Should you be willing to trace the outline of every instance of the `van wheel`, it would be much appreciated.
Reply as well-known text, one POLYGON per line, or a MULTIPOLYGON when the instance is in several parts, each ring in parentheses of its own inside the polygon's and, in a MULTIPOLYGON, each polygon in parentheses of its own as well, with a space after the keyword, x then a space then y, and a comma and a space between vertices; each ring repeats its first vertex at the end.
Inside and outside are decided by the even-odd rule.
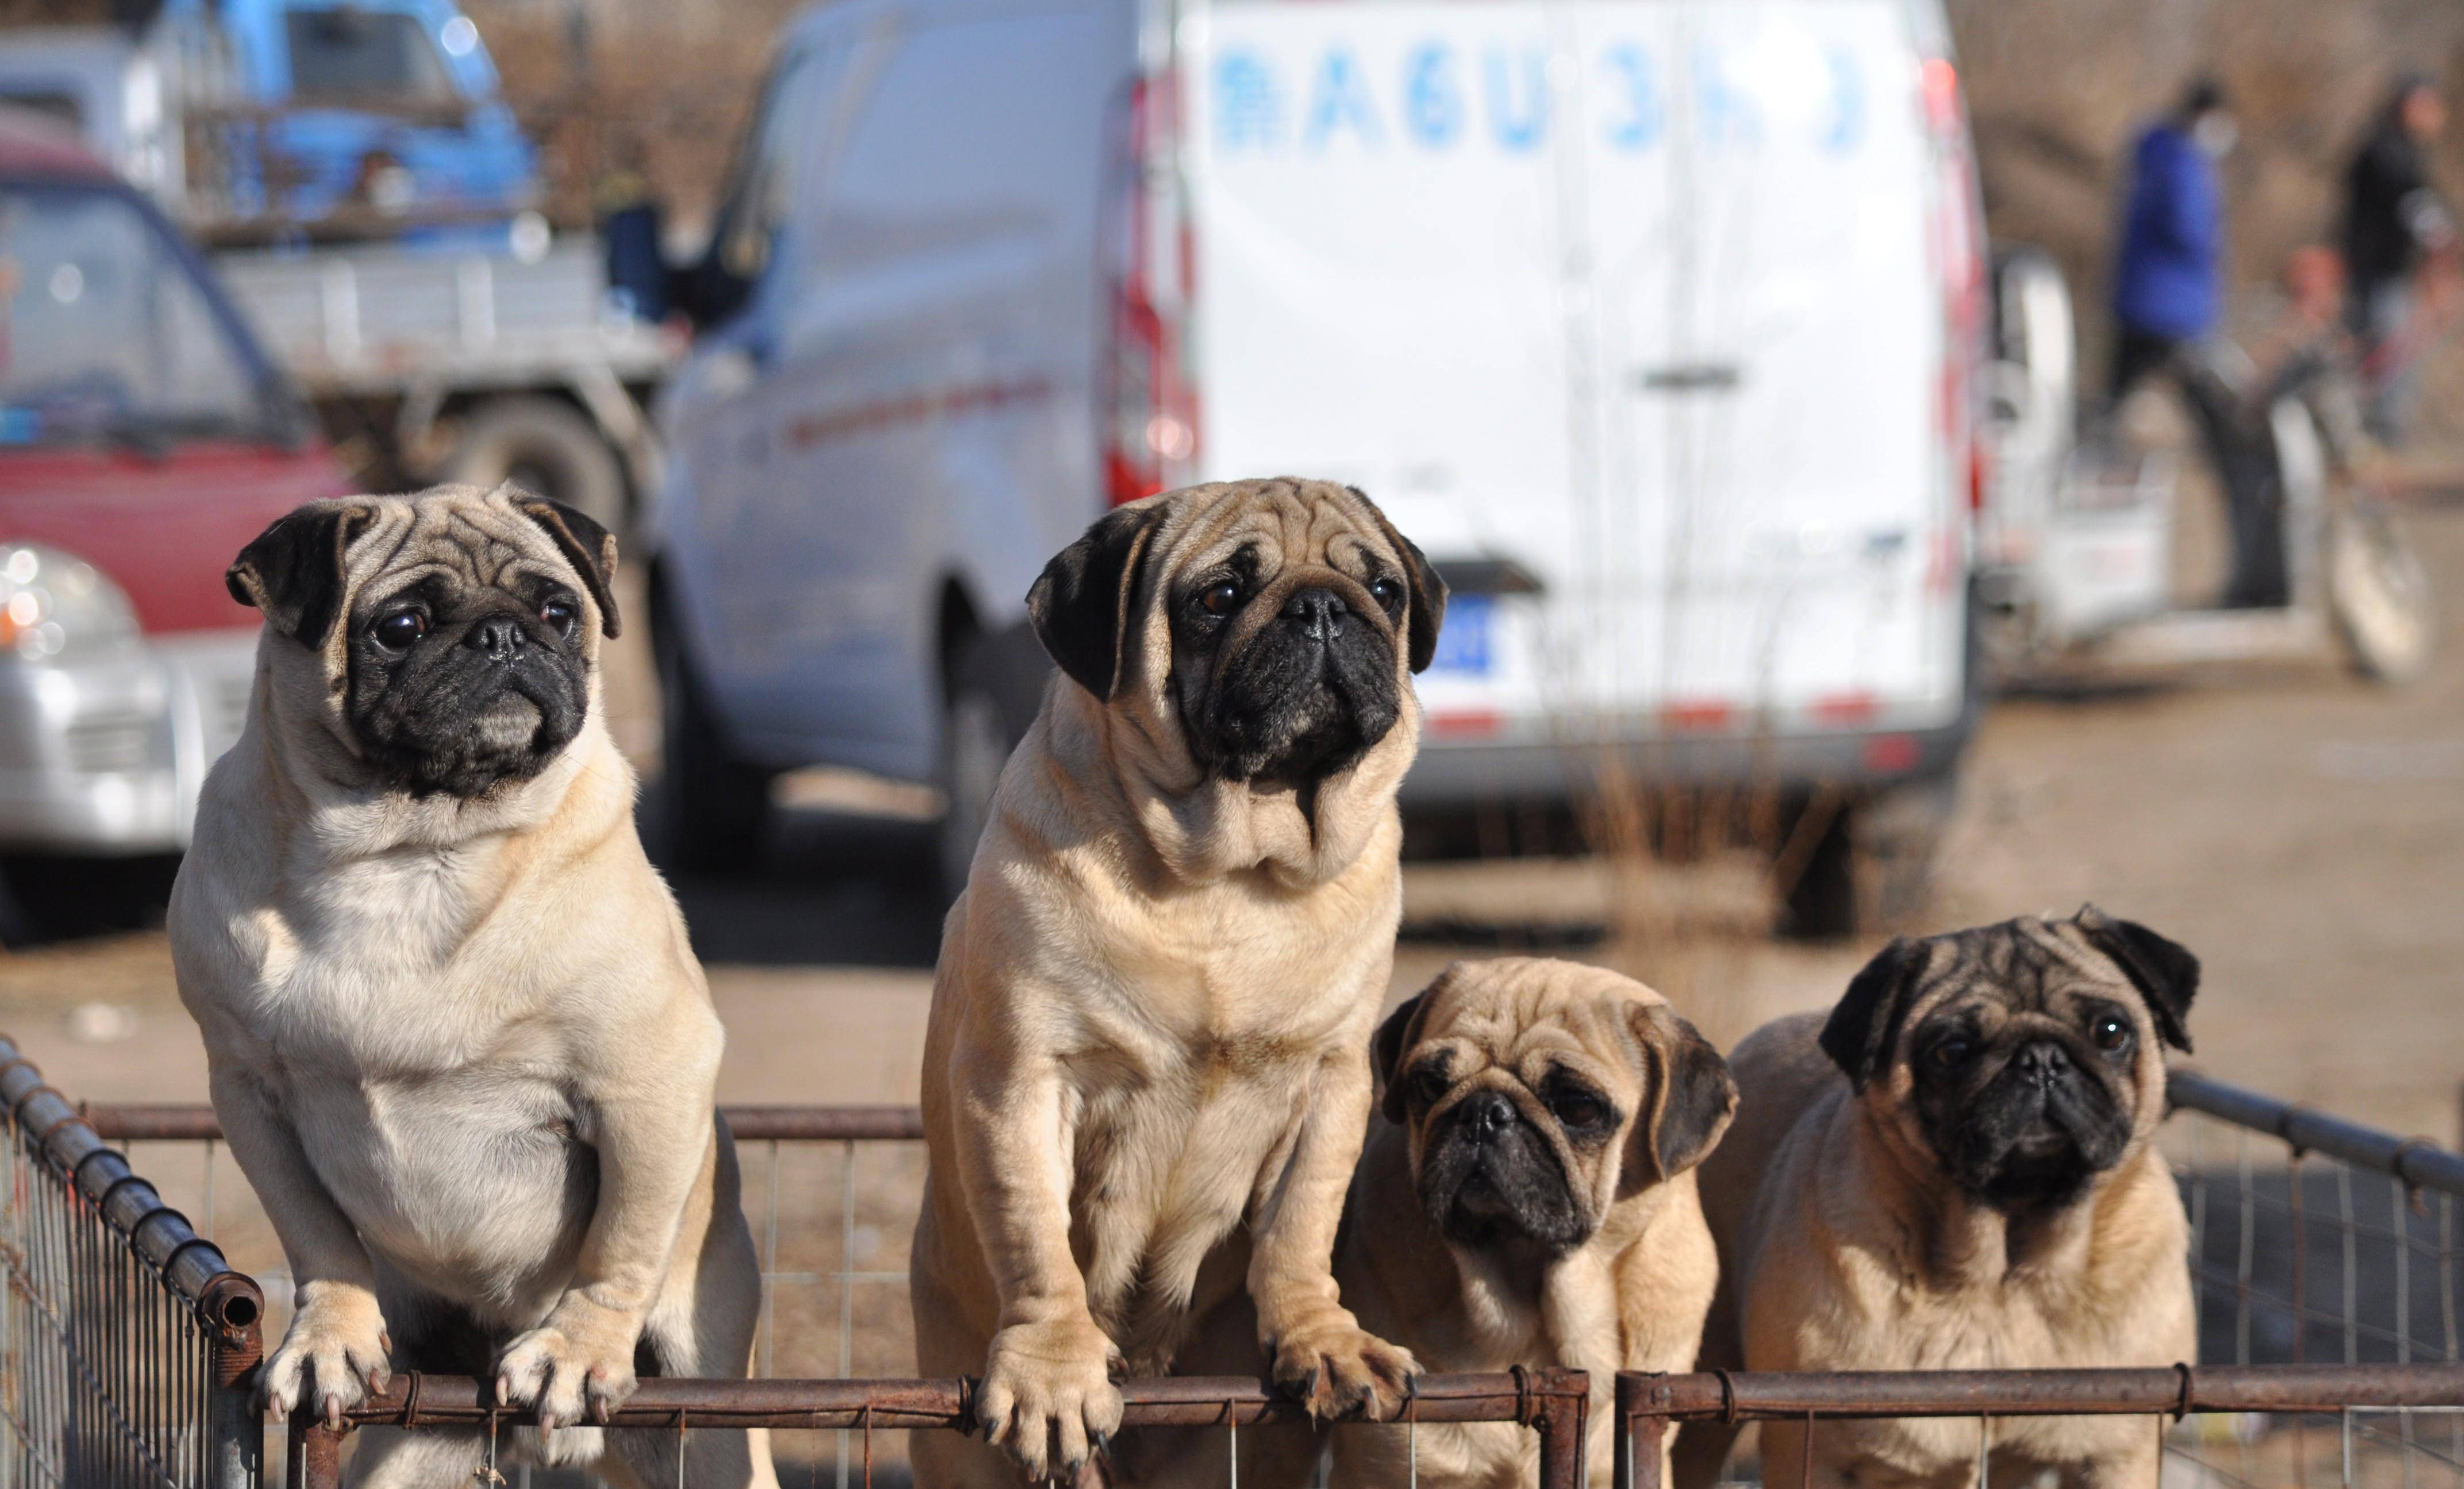
POLYGON ((1936 862, 1956 803, 1957 776, 1945 774, 1897 781, 1871 794, 1832 807, 1817 801, 1805 810, 1830 812, 1794 879, 1784 887, 1787 933, 1807 940, 1838 939, 1911 922, 1920 916, 1932 895, 1936 862))
MULTIPOLYGON (((1859 918, 1853 826, 1854 807, 1846 803, 1835 804, 1817 800, 1804 810, 1830 814, 1817 829, 1811 821, 1800 824, 1815 834, 1791 877, 1780 886, 1785 910, 1784 930, 1793 938, 1811 940, 1841 939, 1857 933, 1859 918)), ((1792 865, 1782 864, 1778 870, 1785 876, 1792 865)))
MULTIPOLYGON (((1030 700, 1017 666, 1004 666, 1003 647, 988 637, 965 643, 956 663, 944 711, 939 778, 945 805, 936 833, 937 874, 946 899, 955 899, 965 887, 978 843, 990 818, 992 799, 1007 758, 1031 723, 1040 698, 1040 688, 1030 700)), ((1023 670, 1040 686, 1043 675, 1040 653, 1023 670)))
POLYGON ((548 397, 527 396, 497 399, 479 405, 462 420, 462 438, 438 473, 441 480, 489 488, 508 481, 580 511, 621 537, 625 536, 625 481, 618 458, 587 417, 568 404, 548 397))
POLYGON ((721 873, 747 871, 759 864, 768 820, 773 773, 738 758, 731 750, 709 706, 707 688, 696 675, 673 612, 666 607, 654 619, 652 639, 661 693, 662 762, 654 797, 661 859, 673 869, 721 873))

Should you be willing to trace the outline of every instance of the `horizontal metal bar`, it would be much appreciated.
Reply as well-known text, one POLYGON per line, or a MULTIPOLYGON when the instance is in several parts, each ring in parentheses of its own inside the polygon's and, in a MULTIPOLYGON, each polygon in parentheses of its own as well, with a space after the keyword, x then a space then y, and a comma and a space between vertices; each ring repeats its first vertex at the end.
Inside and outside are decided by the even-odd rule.
MULTIPOLYGON (((857 1426, 955 1428, 971 1426, 973 1380, 733 1379, 646 1379, 623 1409, 611 1414, 608 1425, 632 1428, 714 1427, 825 1428, 857 1426)), ((1236 1425, 1305 1419, 1305 1404, 1247 1377, 1172 1377, 1123 1383, 1124 1424, 1132 1427, 1236 1425)), ((1511 1373, 1420 1376, 1416 1383, 1411 1413, 1422 1423, 1532 1422, 1551 1403, 1588 1400, 1587 1378, 1579 1371, 1546 1369, 1511 1373)), ((433 1377, 396 1373, 386 1390, 345 1413, 355 1425, 467 1425, 495 1418, 505 1424, 529 1423, 533 1412, 492 1410, 479 1382, 468 1377, 433 1377)))
POLYGON ((2175 1070, 2168 1075, 2168 1094, 2172 1106, 2278 1138, 2299 1151, 2320 1153, 2359 1168, 2398 1177, 2410 1186, 2464 1197, 2464 1158, 2427 1139, 2400 1137, 2221 1083, 2188 1070, 2175 1070))
MULTIPOLYGON (((738 1142, 764 1141, 888 1141, 922 1139, 924 1133, 919 1107, 885 1106, 733 1106, 718 1108, 738 1142)), ((85 1122, 103 1138, 115 1141, 209 1141, 222 1138, 221 1124, 210 1106, 203 1104, 86 1104, 81 1109, 85 1122)))
POLYGON ((2464 1402, 2464 1364, 2174 1367, 2168 1369, 1848 1372, 1711 1372, 1666 1376, 1620 1374, 1617 1397, 1621 1415, 1716 1420, 1954 1416, 2019 1416, 2244 1412, 2281 1413, 2453 1407, 2464 1402))

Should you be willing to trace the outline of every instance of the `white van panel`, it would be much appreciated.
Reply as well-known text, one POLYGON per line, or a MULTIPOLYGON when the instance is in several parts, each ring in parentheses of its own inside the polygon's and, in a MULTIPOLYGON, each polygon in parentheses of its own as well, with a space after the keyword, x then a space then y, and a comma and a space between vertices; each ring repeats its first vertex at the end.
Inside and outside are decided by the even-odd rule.
POLYGON ((786 763, 821 757, 916 778, 932 772, 942 699, 937 630, 944 583, 958 582, 984 631, 1014 624, 1040 565, 1100 513, 1101 476, 1092 448, 1101 300, 1098 232, 1135 60, 1133 18, 1105 0, 995 0, 985 4, 866 9, 807 29, 804 43, 825 58, 794 181, 794 206, 746 322, 758 333, 759 376, 732 406, 697 409, 694 472, 706 551, 692 567, 722 579, 695 597, 711 636, 705 664, 743 747, 786 763))
POLYGON ((1582 0, 1563 5, 1250 0, 1204 10, 1186 31, 1203 453, 1210 476, 1287 471, 1356 480, 1436 558, 1513 558, 1546 585, 1539 599, 1465 597, 1421 690, 1441 746, 1456 719, 1485 738, 1540 737, 1589 721, 1645 736, 1679 715, 1784 731, 1884 723, 1901 730, 1948 724, 1960 710, 1963 608, 1949 471, 1943 454, 1942 286, 1930 241, 1938 172, 1919 110, 1918 57, 1897 0, 1582 0))

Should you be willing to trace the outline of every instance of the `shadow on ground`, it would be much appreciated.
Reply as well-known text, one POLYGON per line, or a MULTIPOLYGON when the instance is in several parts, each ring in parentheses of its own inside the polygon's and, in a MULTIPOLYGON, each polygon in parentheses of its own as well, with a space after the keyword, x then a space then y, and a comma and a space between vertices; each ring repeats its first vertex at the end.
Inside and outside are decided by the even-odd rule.
POLYGON ((825 965, 930 969, 936 956, 944 905, 935 885, 933 826, 930 822, 821 810, 781 810, 762 860, 737 873, 671 875, 697 953, 705 963, 771 966, 825 965))

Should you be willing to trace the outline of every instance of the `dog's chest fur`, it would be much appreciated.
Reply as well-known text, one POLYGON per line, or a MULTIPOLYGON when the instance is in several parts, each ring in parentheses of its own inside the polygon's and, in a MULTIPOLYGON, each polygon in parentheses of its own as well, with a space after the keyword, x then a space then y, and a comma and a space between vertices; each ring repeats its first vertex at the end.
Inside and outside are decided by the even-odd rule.
POLYGON ((1254 890, 1226 887, 1200 890, 1149 909, 1132 936, 1111 925, 1111 976, 1084 983, 1071 1001, 1076 1193, 1070 1213, 1083 1218, 1073 1238, 1089 1284, 1090 1307, 1134 1365, 1163 1369, 1177 1349, 1183 1321, 1240 1286, 1241 1270, 1226 1257, 1201 1274, 1202 1263, 1248 1216, 1265 1183, 1287 1162, 1323 1067, 1364 1044, 1391 955, 1361 942, 1355 887, 1340 883, 1290 897, 1268 932, 1254 890))
POLYGON ((517 889, 510 905, 491 898, 502 882, 486 847, 407 851, 332 865, 314 876, 286 876, 285 887, 225 924, 232 955, 206 1029, 295 1132, 313 1169, 372 1250, 395 1270, 495 1321, 526 1324, 561 1288, 596 1195, 596 1172, 584 1116, 568 1100, 556 1074, 566 1062, 554 1000, 532 970, 497 953, 505 938, 495 917, 531 913, 517 889), (491 1296, 467 1296, 469 1279, 494 1279, 491 1296))

